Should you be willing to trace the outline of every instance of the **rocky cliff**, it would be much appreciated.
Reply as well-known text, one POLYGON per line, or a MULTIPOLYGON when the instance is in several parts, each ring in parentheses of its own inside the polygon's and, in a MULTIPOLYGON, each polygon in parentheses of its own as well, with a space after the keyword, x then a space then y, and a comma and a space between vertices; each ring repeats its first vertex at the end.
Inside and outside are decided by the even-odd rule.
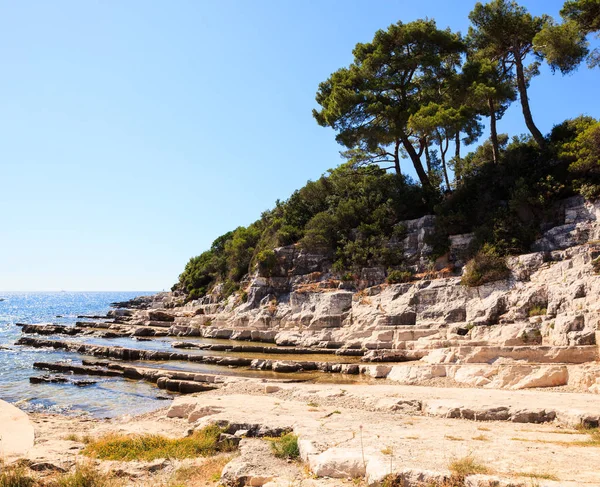
POLYGON ((174 334, 273 342, 278 345, 337 350, 338 355, 364 353, 363 361, 385 365, 364 365, 362 372, 411 384, 441 376, 476 386, 517 388, 568 385, 600 393, 600 369, 594 364, 598 356, 597 342, 600 317, 600 278, 591 264, 600 254, 600 205, 575 197, 564 201, 554 209, 556 224, 546 226, 529 254, 509 258, 510 278, 477 287, 466 287, 460 283, 460 272, 472 235, 450 236, 451 250, 432 267, 428 262, 431 249, 426 242, 435 225, 432 216, 402 223, 406 229, 404 240, 398 242, 407 260, 417 273, 412 283, 386 284, 384 268, 365 268, 352 280, 336 280, 329 257, 291 246, 276 249, 277 265, 267 273, 257 271, 244 282, 242 291, 223 300, 219 286, 202 299, 183 304, 182 297, 171 293, 158 294, 145 310, 137 311, 127 318, 132 324, 167 324, 174 334), (389 364, 406 361, 410 363, 397 367, 389 364))

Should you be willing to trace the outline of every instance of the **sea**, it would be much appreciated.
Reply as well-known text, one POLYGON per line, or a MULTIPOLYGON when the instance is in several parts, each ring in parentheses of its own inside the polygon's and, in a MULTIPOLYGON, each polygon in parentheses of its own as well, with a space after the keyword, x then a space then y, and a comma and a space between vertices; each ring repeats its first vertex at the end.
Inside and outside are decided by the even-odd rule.
POLYGON ((144 381, 133 381, 107 377, 90 377, 96 384, 79 388, 72 384, 30 384, 29 377, 43 375, 44 371, 33 369, 33 362, 80 361, 81 357, 64 351, 27 348, 14 345, 21 335, 21 329, 15 323, 48 323, 73 324, 78 321, 77 315, 104 315, 109 311, 111 302, 126 301, 136 296, 153 294, 152 292, 0 292, 0 399, 11 403, 28 412, 43 412, 90 416, 98 418, 112 417, 127 414, 139 414, 167 406, 167 400, 173 398, 144 381))

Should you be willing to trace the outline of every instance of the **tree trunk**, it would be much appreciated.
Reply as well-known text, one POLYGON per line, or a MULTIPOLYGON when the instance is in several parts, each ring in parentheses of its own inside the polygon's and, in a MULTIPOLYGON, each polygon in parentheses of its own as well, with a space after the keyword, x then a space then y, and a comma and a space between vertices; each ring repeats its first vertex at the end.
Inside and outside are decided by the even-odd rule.
POLYGON ((431 165, 431 160, 428 146, 425 147, 425 151, 427 170, 428 174, 431 174, 432 170, 431 165))
POLYGON ((447 137, 445 141, 446 142, 445 149, 443 146, 443 141, 442 137, 439 137, 440 152, 442 163, 443 172, 445 180, 446 186, 446 191, 451 192, 451 188, 449 179, 448 174, 446 162, 446 155, 448 148, 448 141, 447 137))
POLYGON ((424 170, 420 159, 414 147, 407 136, 402 133, 401 138, 404 148, 410 157, 422 185, 425 188, 431 189, 431 183, 427 175, 424 170))
POLYGON ((455 158, 457 162, 457 164, 460 164, 461 160, 461 148, 460 135, 460 131, 456 131, 458 132, 455 135, 455 158))
POLYGON ((400 177, 402 173, 401 170, 399 154, 400 139, 397 139, 395 144, 394 155, 394 160, 396 175, 400 177))
POLYGON ((497 133, 496 120, 496 116, 494 104, 492 97, 488 97, 488 105, 490 113, 490 125, 491 139, 493 151, 493 160, 494 164, 499 164, 499 146, 497 133))
POLYGON ((533 120, 529 105, 528 97, 523 65, 521 57, 515 56, 516 71, 517 77, 517 85, 523 113, 527 127, 531 133, 534 139, 540 148, 544 149, 546 145, 544 137, 535 124, 533 120))

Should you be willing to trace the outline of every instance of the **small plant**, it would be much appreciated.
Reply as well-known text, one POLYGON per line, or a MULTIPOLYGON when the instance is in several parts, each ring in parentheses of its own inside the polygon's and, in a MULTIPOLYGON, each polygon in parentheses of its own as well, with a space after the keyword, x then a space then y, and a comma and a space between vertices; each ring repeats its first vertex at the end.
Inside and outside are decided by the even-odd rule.
POLYGON ((270 440, 272 449, 275 456, 279 458, 288 459, 294 459, 298 458, 300 454, 298 444, 298 437, 291 433, 287 433, 278 438, 272 439, 270 440))
POLYGON ((341 276, 341 280, 345 282, 355 281, 356 280, 356 276, 352 273, 350 272, 346 272, 341 276))
POLYGON ((204 322, 203 326, 210 327, 208 326, 212 326, 213 320, 211 319, 209 319, 204 322))
POLYGON ((405 270, 393 270, 388 273, 387 282, 390 284, 406 283, 411 281, 415 275, 411 271, 405 270))
POLYGON ((490 245, 484 245, 481 251, 471 260, 467 264, 460 283, 469 287, 476 287, 488 283, 506 279, 510 276, 510 271, 507 266, 505 258, 500 256, 490 245))
POLYGON ((593 269, 596 274, 600 274, 600 257, 596 257, 591 263, 593 269))
POLYGON ((471 439, 478 441, 490 441, 489 437, 488 437, 484 435, 479 435, 474 437, 471 439))
POLYGON ((530 309, 528 313, 529 317, 539 316, 543 316, 547 314, 547 309, 548 308, 537 305, 530 309))

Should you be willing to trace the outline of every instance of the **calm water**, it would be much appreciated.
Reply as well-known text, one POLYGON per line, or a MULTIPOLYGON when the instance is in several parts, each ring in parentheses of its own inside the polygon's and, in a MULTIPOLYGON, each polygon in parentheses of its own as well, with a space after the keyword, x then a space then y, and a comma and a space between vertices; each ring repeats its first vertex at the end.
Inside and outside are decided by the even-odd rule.
POLYGON ((122 301, 150 292, 84 292, 80 293, 58 292, 54 293, 0 293, 5 300, 0 302, 0 347, 7 347, 13 350, 0 350, 0 399, 11 402, 28 411, 42 411, 77 414, 85 413, 100 417, 141 413, 165 406, 169 403, 158 398, 168 394, 147 383, 114 378, 90 377, 97 385, 80 388, 71 384, 29 384, 29 377, 43 375, 43 371, 33 369, 32 364, 37 361, 79 360, 76 355, 63 352, 15 347, 14 343, 21 336, 20 329, 15 323, 52 323, 73 324, 77 319, 77 315, 105 315, 111 302, 122 301))

